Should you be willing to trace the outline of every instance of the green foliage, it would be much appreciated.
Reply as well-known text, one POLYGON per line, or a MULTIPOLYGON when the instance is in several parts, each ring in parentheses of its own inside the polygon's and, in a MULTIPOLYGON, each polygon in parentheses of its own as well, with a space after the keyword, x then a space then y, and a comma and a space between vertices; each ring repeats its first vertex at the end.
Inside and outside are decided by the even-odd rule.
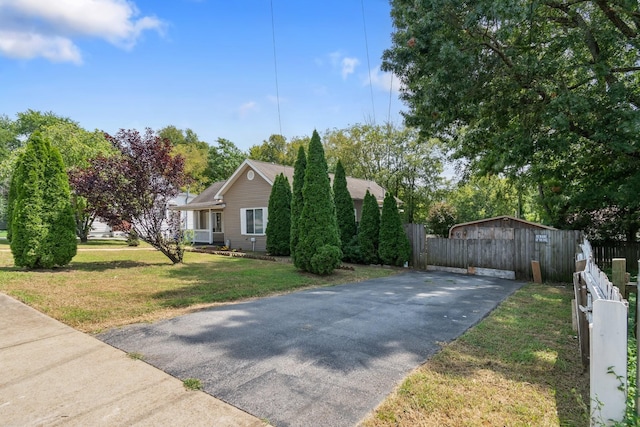
POLYGON ((53 148, 49 140, 42 137, 38 130, 30 136, 25 152, 19 159, 11 184, 10 195, 11 227, 11 247, 15 265, 31 268, 49 268, 68 264, 76 253, 75 223, 70 201, 70 194, 68 180, 62 159, 57 149, 53 148))
POLYGON ((363 202, 362 215, 358 233, 358 243, 361 261, 366 264, 375 264, 379 263, 378 251, 380 227, 380 211, 377 201, 373 195, 367 191, 363 202))
POLYGON ((200 140, 197 134, 191 129, 182 130, 170 125, 157 131, 160 138, 169 140, 173 146, 173 155, 181 155, 184 159, 184 172, 187 178, 187 182, 183 190, 198 193, 206 188, 212 182, 207 178, 209 147, 206 142, 200 140))
POLYGON ((384 200, 380 222, 379 253, 379 257, 384 264, 398 266, 402 266, 409 260, 411 253, 410 243, 403 228, 396 201, 391 193, 387 193, 384 200))
POLYGON ((310 263, 312 268, 309 270, 312 272, 319 275, 326 275, 331 274, 334 270, 340 266, 342 255, 342 251, 338 246, 330 245, 323 245, 317 249, 311 258, 310 263))
POLYGON ((448 237, 450 228, 457 223, 457 216, 455 207, 445 202, 437 202, 430 208, 427 220, 427 226, 431 233, 443 237, 448 237))
POLYGON ((640 126, 640 84, 638 62, 640 47, 637 38, 640 28, 637 2, 623 1, 532 2, 505 0, 478 0, 459 2, 392 0, 392 14, 394 26, 393 46, 384 53, 382 70, 394 72, 402 82, 402 97, 409 107, 406 117, 407 125, 419 127, 424 135, 441 137, 456 158, 464 159, 472 171, 484 174, 502 173, 539 189, 538 202, 546 220, 556 227, 578 227, 575 218, 586 220, 599 210, 608 209, 617 213, 619 233, 634 241, 640 225, 640 198, 631 196, 640 185, 640 145, 637 137, 640 126))
POLYGON ((266 249, 271 255, 286 256, 290 255, 291 210, 291 189, 287 178, 283 174, 279 174, 276 178, 271 191, 268 208, 268 219, 266 231, 266 249))
POLYGON ((358 263, 363 263, 363 258, 359 243, 358 236, 356 233, 343 249, 343 259, 345 262, 358 263))
MULTIPOLYGON (((107 140, 103 132, 99 131, 89 132, 81 128, 75 123, 61 121, 42 127, 42 135, 50 140, 53 147, 57 148, 67 169, 83 168, 88 166, 90 158, 114 155, 116 150, 107 140)), ((71 203, 74 216, 76 233, 82 242, 87 242, 89 233, 95 218, 95 209, 88 204, 86 198, 76 195, 72 190, 71 203)))
POLYGON ((251 159, 290 166, 294 164, 297 158, 297 153, 299 152, 299 148, 309 143, 309 137, 301 138, 297 137, 288 142, 285 137, 281 135, 273 134, 260 145, 255 145, 249 148, 249 158, 251 159))
POLYGON ((345 171, 340 160, 338 161, 333 183, 333 191, 336 209, 337 222, 340 236, 341 247, 346 256, 348 246, 357 232, 353 199, 348 191, 345 171))
POLYGON ((515 216, 519 210, 519 199, 521 200, 518 189, 505 178, 495 176, 490 176, 472 177, 465 182, 461 182, 452 192, 447 198, 448 202, 455 207, 457 222, 466 222, 504 215, 508 215, 515 216))
POLYGON ((304 203, 303 190, 307 160, 304 147, 300 146, 298 150, 297 159, 294 166, 294 173, 292 186, 291 215, 290 251, 295 266, 299 266, 296 262, 296 251, 299 240, 299 223, 304 203))
POLYGON ((210 146, 207 160, 208 164, 206 173, 209 183, 227 180, 244 160, 246 158, 246 154, 236 147, 234 143, 224 138, 218 138, 215 145, 210 146))
POLYGON ((188 378, 184 380, 183 381, 183 385, 187 390, 196 391, 204 389, 202 383, 199 379, 195 378, 188 378))
POLYGON ((336 217, 336 212, 323 147, 318 133, 314 130, 309 146, 308 162, 306 168, 302 192, 303 196, 303 206, 298 224, 299 240, 295 252, 295 263, 296 267, 315 274, 329 274, 337 265, 331 262, 336 251, 325 246, 335 246, 340 254, 338 261, 341 257, 340 240, 336 217))
POLYGON ((375 181, 404 202, 404 220, 409 223, 423 220, 426 216, 426 207, 436 199, 444 181, 440 176, 443 170, 443 155, 439 139, 420 137, 416 128, 398 127, 391 124, 380 125, 356 124, 344 129, 328 131, 324 137, 327 160, 330 170, 337 169, 337 162, 340 160, 348 176, 375 181))

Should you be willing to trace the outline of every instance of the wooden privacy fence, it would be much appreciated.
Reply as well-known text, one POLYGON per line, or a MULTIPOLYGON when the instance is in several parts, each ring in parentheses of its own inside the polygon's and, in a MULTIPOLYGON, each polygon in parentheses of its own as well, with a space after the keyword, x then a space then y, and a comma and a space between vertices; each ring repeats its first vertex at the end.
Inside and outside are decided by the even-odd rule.
POLYGON ((472 273, 482 269, 494 270, 500 272, 513 272, 503 277, 508 277, 525 280, 529 280, 533 277, 532 261, 539 261, 543 280, 571 283, 575 269, 575 255, 577 246, 582 240, 582 231, 517 229, 513 229, 513 239, 466 239, 425 238, 424 227, 408 223, 405 229, 412 243, 412 266, 419 269, 426 269, 427 265, 467 270, 472 273))
POLYGON ((612 266, 612 260, 615 258, 622 258, 626 259, 626 264, 630 273, 634 274, 638 273, 637 267, 637 262, 640 258, 640 242, 609 242, 605 243, 591 243, 594 262, 602 269, 610 269, 612 266))
POLYGON ((583 364, 590 372, 590 400, 591 426, 610 425, 623 420, 626 408, 627 372, 627 327, 628 305, 618 289, 598 267, 595 263, 591 246, 585 239, 580 246, 581 252, 576 255, 576 272, 574 276, 574 287, 576 306, 578 332, 583 364))

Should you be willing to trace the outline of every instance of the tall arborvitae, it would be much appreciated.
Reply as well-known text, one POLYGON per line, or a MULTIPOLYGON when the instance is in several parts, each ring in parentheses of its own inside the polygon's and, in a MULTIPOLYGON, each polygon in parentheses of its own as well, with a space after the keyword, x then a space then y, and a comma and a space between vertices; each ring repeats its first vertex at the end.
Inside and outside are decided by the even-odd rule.
POLYGON ((362 215, 358 233, 358 245, 360 249, 360 253, 363 263, 368 264, 375 264, 379 263, 378 252, 379 233, 380 223, 380 213, 378 204, 375 197, 367 190, 363 202, 362 215))
POLYGON ((29 139, 26 149, 19 159, 12 182, 11 197, 11 247, 15 265, 31 268, 49 268, 68 264, 75 255, 77 248, 73 211, 70 202, 70 193, 67 175, 59 152, 38 132, 34 132, 29 139))
POLYGON ((378 253, 381 260, 384 264, 390 265, 401 266, 409 260, 411 250, 410 243, 402 226, 402 222, 398 210, 396 200, 391 193, 387 193, 384 200, 380 222, 379 243, 378 253))
POLYGON ((336 209, 336 213, 337 221, 341 243, 341 248, 345 256, 348 252, 348 248, 357 232, 353 200, 348 190, 345 171, 340 160, 338 160, 333 183, 333 190, 336 209))
POLYGON ((298 224, 301 214, 303 206, 303 192, 304 180, 307 162, 306 154, 303 146, 301 145, 299 149, 296 161, 294 165, 294 173, 292 185, 291 216, 290 250, 290 251, 295 267, 302 268, 297 264, 295 251, 299 241, 298 224))
POLYGON ((329 274, 340 265, 342 254, 336 216, 335 206, 323 148, 318 132, 314 130, 309 146, 307 164, 303 189, 303 209, 298 223, 299 237, 295 259, 297 267, 316 274, 329 274))
POLYGON ((268 206, 268 219, 266 231, 266 249, 271 255, 286 256, 290 254, 291 211, 291 189, 288 180, 283 174, 279 174, 276 178, 272 188, 268 206))

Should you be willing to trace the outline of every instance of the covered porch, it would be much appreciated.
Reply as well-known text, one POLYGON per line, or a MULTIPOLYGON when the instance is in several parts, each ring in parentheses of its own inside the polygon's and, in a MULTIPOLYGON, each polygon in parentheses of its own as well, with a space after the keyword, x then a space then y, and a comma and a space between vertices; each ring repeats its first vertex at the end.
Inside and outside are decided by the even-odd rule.
POLYGON ((220 203, 192 203, 187 205, 171 207, 172 210, 186 211, 187 215, 192 216, 193 221, 187 221, 186 224, 194 224, 192 229, 188 225, 184 228, 185 236, 194 244, 199 244, 218 245, 222 246, 226 244, 225 240, 223 222, 223 214, 224 204, 220 203))

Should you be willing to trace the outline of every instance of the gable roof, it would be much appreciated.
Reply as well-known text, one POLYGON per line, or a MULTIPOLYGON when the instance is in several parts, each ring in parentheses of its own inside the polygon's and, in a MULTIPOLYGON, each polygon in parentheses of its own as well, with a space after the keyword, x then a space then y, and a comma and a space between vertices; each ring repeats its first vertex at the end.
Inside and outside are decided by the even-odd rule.
POLYGON ((556 230, 554 227, 548 226, 542 224, 536 223, 519 218, 514 217, 512 216, 505 215, 489 218, 463 223, 456 224, 451 227, 450 232, 450 238, 455 228, 463 227, 473 225, 481 225, 481 224, 500 220, 517 222, 535 228, 546 230, 556 230))
POLYGON ((188 203, 182 206, 182 209, 178 207, 172 210, 194 210, 202 209, 223 208, 225 204, 220 200, 216 199, 215 196, 226 181, 220 181, 212 184, 208 187, 201 193, 188 203))
MULTIPOLYGON (((215 199, 223 200, 224 194, 242 174, 250 168, 271 185, 274 183, 276 176, 282 173, 288 178, 290 185, 293 181, 294 167, 282 165, 250 159, 246 159, 236 170, 228 180, 222 185, 214 196, 215 199)), ((355 178, 351 177, 347 177, 347 188, 353 200, 363 200, 367 190, 381 203, 386 193, 385 189, 373 181, 355 178)), ((330 180, 333 184, 334 174, 329 174, 330 180)), ((201 195, 209 192, 207 188, 201 195)))

